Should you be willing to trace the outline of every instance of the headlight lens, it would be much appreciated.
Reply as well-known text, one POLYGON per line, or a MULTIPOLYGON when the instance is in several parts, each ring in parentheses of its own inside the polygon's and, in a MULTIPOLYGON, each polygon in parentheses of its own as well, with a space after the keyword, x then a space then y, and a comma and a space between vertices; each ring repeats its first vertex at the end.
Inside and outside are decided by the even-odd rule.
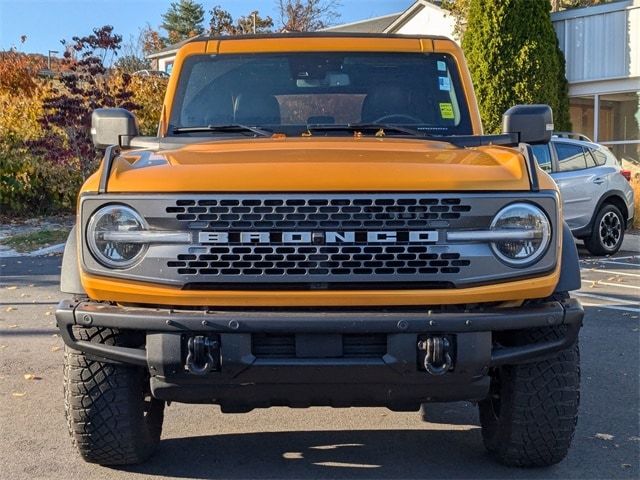
POLYGON ((98 210, 90 219, 87 230, 87 240, 90 251, 101 264, 113 268, 128 268, 137 262, 144 254, 147 247, 145 243, 121 241, 109 237, 109 233, 118 232, 130 232, 146 230, 147 226, 143 218, 132 208, 122 205, 109 205, 98 210))
POLYGON ((540 258, 545 252, 549 244, 551 236, 551 227, 548 219, 542 210, 535 206, 527 203, 517 203, 508 206, 501 210, 495 217, 491 225, 491 230, 517 230, 523 233, 522 238, 497 241, 491 244, 493 251, 502 261, 513 266, 523 266, 531 264, 540 258))

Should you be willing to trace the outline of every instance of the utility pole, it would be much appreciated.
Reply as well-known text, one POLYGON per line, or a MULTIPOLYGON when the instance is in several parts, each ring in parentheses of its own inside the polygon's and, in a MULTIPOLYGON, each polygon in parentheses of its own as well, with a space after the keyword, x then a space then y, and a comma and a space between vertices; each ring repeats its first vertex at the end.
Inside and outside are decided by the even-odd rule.
POLYGON ((48 59, 47 68, 50 72, 51 70, 51 55, 53 54, 57 54, 60 52, 53 50, 48 50, 48 59))

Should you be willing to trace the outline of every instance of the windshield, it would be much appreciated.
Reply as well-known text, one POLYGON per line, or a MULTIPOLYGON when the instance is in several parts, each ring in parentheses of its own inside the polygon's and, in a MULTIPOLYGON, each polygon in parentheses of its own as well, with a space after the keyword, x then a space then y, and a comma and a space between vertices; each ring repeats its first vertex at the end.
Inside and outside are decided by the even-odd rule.
MULTIPOLYGON (((387 53, 315 53, 298 53, 221 55, 199 55, 188 57, 182 69, 170 117, 169 133, 195 127, 239 125, 265 128, 271 131, 297 135, 306 131, 309 126, 371 124, 401 125, 431 135, 472 134, 471 122, 454 60, 445 54, 387 53)), ((206 135, 224 135, 234 130, 209 130, 206 135)), ((326 134, 335 135, 346 134, 338 129, 326 129, 326 134)), ((186 131, 192 135, 204 135, 200 133, 186 131)))

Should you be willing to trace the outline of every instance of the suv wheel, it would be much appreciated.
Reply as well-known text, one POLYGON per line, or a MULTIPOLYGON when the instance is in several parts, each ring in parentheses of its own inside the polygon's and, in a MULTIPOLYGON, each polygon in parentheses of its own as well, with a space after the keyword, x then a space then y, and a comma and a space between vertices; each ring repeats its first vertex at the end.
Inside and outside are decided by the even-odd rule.
MULTIPOLYGON (((525 364, 500 367, 493 371, 489 398, 479 402, 480 419, 484 444, 493 457, 505 465, 523 467, 541 467, 558 463, 566 456, 575 431, 579 401, 579 384, 580 380, 579 351, 577 342, 574 346, 557 354, 549 359, 525 364)), ((557 339, 565 333, 559 328, 547 328, 518 332, 518 340, 528 343, 557 339)))
MULTIPOLYGON (((81 456, 88 462, 106 465, 124 465, 142 462, 152 454, 160 440, 164 411, 164 402, 151 398, 147 371, 142 368, 95 361, 78 351, 65 347, 64 364, 64 386, 65 412, 70 435, 81 456)), ((73 332, 79 340, 131 347, 140 346, 140 341, 115 329, 97 328, 76 328, 73 332)))
POLYGON ((624 221, 623 216, 618 208, 611 204, 606 204, 600 209, 595 218, 592 232, 590 236, 584 239, 585 245, 588 250, 591 254, 600 256, 613 254, 618 251, 622 243, 624 235, 624 221))

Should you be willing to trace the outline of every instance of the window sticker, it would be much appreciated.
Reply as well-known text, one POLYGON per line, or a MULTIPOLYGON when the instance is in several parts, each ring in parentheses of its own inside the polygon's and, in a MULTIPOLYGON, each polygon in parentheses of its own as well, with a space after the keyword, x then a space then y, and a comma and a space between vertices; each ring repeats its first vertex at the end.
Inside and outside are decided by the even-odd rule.
POLYGON ((453 106, 451 103, 439 103, 440 112, 443 119, 455 119, 454 115, 453 106))
POLYGON ((442 91, 450 91, 451 87, 450 80, 448 77, 438 77, 439 79, 439 89, 442 91))
POLYGON ((446 70, 446 63, 443 61, 437 61, 437 70, 445 72, 446 70))

